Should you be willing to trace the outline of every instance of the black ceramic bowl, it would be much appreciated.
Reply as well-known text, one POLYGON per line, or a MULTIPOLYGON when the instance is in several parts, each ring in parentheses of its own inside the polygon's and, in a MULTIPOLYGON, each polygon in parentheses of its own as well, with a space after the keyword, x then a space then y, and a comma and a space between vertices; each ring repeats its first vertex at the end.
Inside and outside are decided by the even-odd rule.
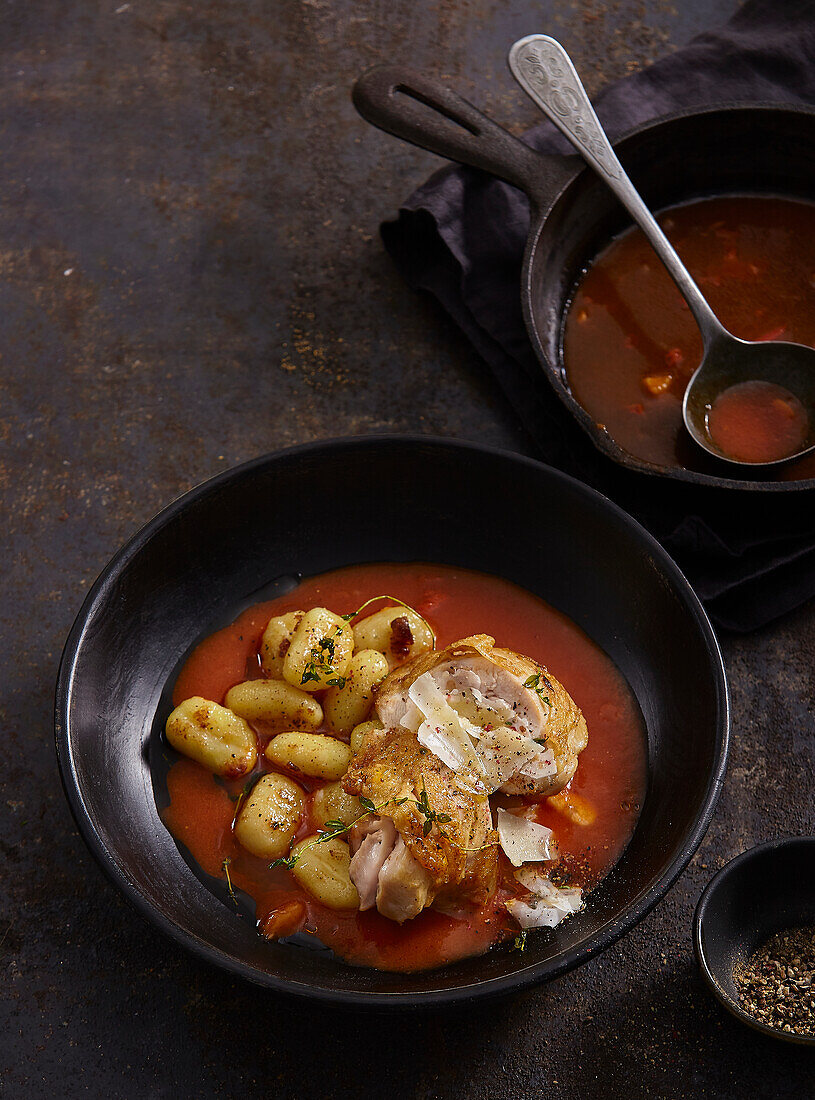
POLYGON ((390 1007, 461 1001, 520 988, 560 974, 608 946, 645 914, 677 878, 698 846, 711 817, 724 772, 728 732, 728 702, 725 675, 715 636, 696 597, 670 558, 635 521, 588 487, 533 461, 482 447, 420 437, 385 437, 316 444, 266 456, 218 476, 170 505, 119 552, 90 591, 66 644, 57 686, 55 738, 65 789, 82 834, 109 877, 153 923, 203 958, 266 987, 326 1000, 390 1007), (252 923, 223 903, 185 861, 158 815, 147 750, 162 692, 191 644, 256 600, 278 575, 312 574, 357 562, 433 560, 502 575, 543 597, 579 624, 616 662, 639 700, 648 733, 649 781, 639 823, 625 855, 580 913, 553 932, 531 936, 524 954, 502 948, 433 972, 403 976, 349 966, 331 956, 261 939, 252 923), (502 524, 480 522, 484 516, 526 517, 522 536, 508 538, 502 524))
POLYGON ((815 837, 798 837, 769 842, 749 850, 729 862, 709 883, 698 902, 694 922, 694 946, 702 973, 715 996, 735 1017, 763 1034, 814 1047, 815 1038, 785 1032, 762 1024, 741 1007, 733 975, 735 966, 750 956, 774 934, 789 928, 815 925, 815 837))

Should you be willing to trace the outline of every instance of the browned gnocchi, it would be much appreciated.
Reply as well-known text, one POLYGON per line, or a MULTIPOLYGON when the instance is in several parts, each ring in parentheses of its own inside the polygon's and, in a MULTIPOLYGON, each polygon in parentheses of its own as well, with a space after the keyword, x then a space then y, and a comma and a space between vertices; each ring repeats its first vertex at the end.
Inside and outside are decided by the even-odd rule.
POLYGON ((329 688, 340 683, 346 675, 354 650, 354 632, 348 622, 341 616, 325 608, 317 607, 306 612, 293 631, 283 662, 282 670, 283 678, 290 684, 309 693, 329 688))
POLYGON ((293 731, 279 734, 270 741, 265 751, 265 759, 281 768, 289 768, 315 778, 330 780, 338 780, 346 771, 352 755, 349 746, 335 738, 325 735, 293 731))
POLYGON ((227 708, 196 695, 184 701, 172 711, 166 722, 165 731, 168 742, 179 752, 191 758, 218 775, 235 778, 251 772, 257 761, 257 748, 255 735, 248 723, 227 708))
POLYGON ((386 607, 360 620, 353 629, 356 650, 372 649, 384 654, 391 669, 433 649, 435 640, 433 633, 426 621, 413 609, 399 605, 386 607))
POLYGON ((364 649, 353 655, 342 683, 329 689, 324 699, 323 707, 326 719, 332 731, 341 735, 349 735, 352 729, 368 717, 373 706, 375 689, 388 673, 388 662, 383 654, 373 649, 364 649))
POLYGON ((310 694, 297 688, 282 680, 270 679, 258 679, 244 682, 233 687, 226 694, 225 705, 236 714, 247 721, 263 722, 279 729, 316 730, 322 725, 324 716, 323 709, 319 702, 310 694))
POLYGON ((243 803, 234 823, 235 836, 243 847, 258 857, 274 860, 286 855, 302 818, 305 802, 303 789, 290 779, 276 773, 268 773, 259 779, 243 803))

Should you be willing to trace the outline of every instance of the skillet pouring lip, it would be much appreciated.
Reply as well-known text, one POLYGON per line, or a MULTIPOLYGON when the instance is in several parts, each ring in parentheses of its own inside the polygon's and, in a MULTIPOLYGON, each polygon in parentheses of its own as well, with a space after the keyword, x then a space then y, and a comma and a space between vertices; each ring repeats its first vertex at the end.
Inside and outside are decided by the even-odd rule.
MULTIPOLYGON (((623 510, 591 488, 561 472, 532 459, 496 448, 433 436, 395 434, 316 441, 261 456, 220 473, 177 498, 145 524, 112 558, 87 594, 66 641, 59 668, 55 702, 56 750, 64 791, 82 837, 107 876, 143 916, 171 938, 203 960, 265 988, 323 1002, 382 1009, 430 1007, 519 991, 564 973, 617 941, 652 909, 679 877, 701 842, 714 812, 725 772, 729 738, 729 697, 723 662, 717 639, 701 604, 678 567, 653 537, 623 510), (521 956, 512 956, 514 968, 497 976, 439 988, 437 979, 455 966, 396 978, 426 979, 427 989, 400 992, 333 988, 289 980, 230 955, 169 916, 141 892, 135 875, 103 838, 79 779, 72 708, 82 688, 77 669, 85 647, 92 642, 98 615, 118 592, 121 578, 158 536, 224 490, 235 492, 264 473, 292 463, 394 460, 408 455, 468 464, 485 463, 520 476, 534 477, 588 513, 597 513, 608 527, 621 532, 646 558, 696 638, 711 683, 711 761, 694 816, 680 835, 681 847, 651 876, 655 879, 581 942, 551 958, 523 966, 521 956)), ((442 557, 437 559, 473 569, 473 564, 442 557)))

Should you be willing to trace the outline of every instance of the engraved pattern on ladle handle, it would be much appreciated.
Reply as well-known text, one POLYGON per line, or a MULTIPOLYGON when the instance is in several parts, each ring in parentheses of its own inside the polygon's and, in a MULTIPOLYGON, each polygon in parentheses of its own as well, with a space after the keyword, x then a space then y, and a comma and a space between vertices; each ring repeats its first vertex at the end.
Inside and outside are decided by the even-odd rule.
POLYGON ((568 54, 555 40, 542 35, 534 35, 516 42, 509 53, 509 65, 517 81, 544 112, 566 135, 598 172, 610 181, 623 177, 623 170, 601 125, 568 54))
POLYGON ((567 52, 556 40, 544 35, 531 35, 516 42, 508 54, 509 67, 521 87, 564 134, 621 201, 651 243, 687 302, 699 326, 706 349, 718 338, 732 339, 716 317, 696 284, 622 167, 596 115, 583 85, 567 52))

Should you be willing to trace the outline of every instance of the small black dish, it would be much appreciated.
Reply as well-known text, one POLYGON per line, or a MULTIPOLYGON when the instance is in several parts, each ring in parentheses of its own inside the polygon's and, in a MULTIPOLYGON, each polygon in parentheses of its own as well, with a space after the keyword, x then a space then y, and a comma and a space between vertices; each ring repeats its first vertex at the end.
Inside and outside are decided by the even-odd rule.
POLYGON ((324 1001, 394 1008, 460 1002, 520 989, 562 974, 616 941, 653 907, 684 869, 706 832, 721 787, 728 742, 728 695, 720 648, 698 599, 667 553, 629 515, 588 487, 535 461, 476 445, 424 437, 391 436, 318 443, 268 455, 224 473, 178 499, 141 530, 113 559, 90 591, 66 644, 57 685, 55 738, 64 787, 82 836, 112 881, 152 923, 201 957, 264 987, 324 1001), (275 578, 309 575, 360 562, 432 560, 503 576, 546 599, 580 626, 616 662, 639 702, 648 735, 648 787, 635 833, 621 859, 579 913, 549 934, 531 935, 524 953, 500 948, 434 971, 412 974, 386 973, 358 967, 296 945, 267 942, 193 871, 159 818, 150 755, 156 713, 179 660, 197 640, 259 599, 275 578), (510 538, 505 524, 482 518, 505 516, 514 522, 510 538))
POLYGON ((694 921, 694 947, 701 971, 715 996, 735 1017, 763 1034, 808 1046, 815 1046, 815 1038, 781 1031, 763 1024, 741 1007, 733 975, 735 966, 750 956, 774 934, 789 928, 815 925, 815 836, 772 841, 748 850, 729 862, 708 884, 697 905, 694 921))

